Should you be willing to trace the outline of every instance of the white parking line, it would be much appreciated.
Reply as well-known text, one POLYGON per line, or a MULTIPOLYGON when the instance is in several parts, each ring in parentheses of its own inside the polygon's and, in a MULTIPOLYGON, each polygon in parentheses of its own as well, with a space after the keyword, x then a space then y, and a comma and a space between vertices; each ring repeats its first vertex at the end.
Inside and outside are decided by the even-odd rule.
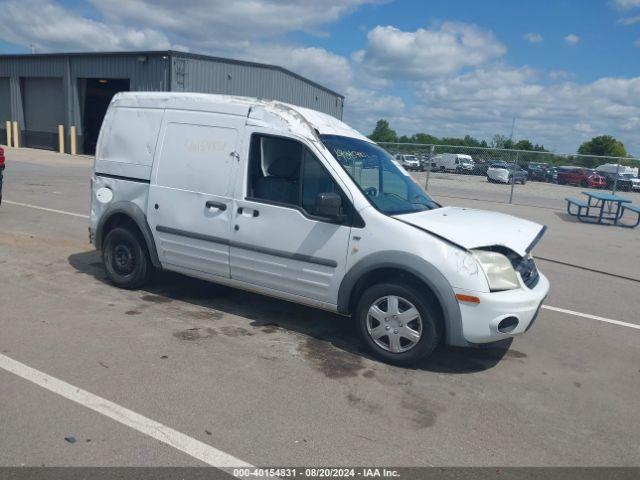
POLYGON ((34 205, 6 200, 2 202, 12 205, 20 206, 49 212, 67 215, 82 218, 88 219, 90 217, 87 215, 60 210, 48 208, 34 205))
POLYGON ((211 446, 128 409, 28 366, 0 353, 0 368, 5 370, 48 390, 97 412, 118 422, 166 444, 211 466, 219 468, 250 467, 253 466, 211 446))
POLYGON ((543 305, 542 308, 545 309, 561 313, 577 316, 595 320, 608 323, 640 330, 640 325, 602 317, 589 314, 582 313, 574 311, 551 306, 543 305))

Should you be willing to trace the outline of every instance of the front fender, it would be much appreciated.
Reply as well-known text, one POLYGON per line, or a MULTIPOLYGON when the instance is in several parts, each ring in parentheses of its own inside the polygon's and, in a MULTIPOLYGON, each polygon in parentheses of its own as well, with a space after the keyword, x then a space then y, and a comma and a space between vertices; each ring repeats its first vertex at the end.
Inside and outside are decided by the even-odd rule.
POLYGON ((357 281, 367 274, 375 270, 386 268, 392 268, 404 271, 413 275, 423 281, 433 292, 438 300, 444 314, 445 340, 447 344, 463 346, 468 345, 463 335, 461 314, 459 305, 452 286, 444 276, 435 266, 418 256, 409 253, 397 251, 388 251, 386 252, 378 252, 367 256, 354 265, 344 277, 339 288, 338 297, 338 312, 344 314, 350 314, 350 299, 357 281))

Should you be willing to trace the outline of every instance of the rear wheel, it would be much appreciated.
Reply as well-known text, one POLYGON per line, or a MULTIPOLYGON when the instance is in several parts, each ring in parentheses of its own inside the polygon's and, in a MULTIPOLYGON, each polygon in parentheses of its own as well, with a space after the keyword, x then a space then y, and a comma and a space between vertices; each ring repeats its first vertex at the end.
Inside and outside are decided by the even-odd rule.
POLYGON ((120 288, 131 289, 139 288, 148 281, 152 268, 146 246, 144 242, 137 233, 127 228, 117 227, 110 231, 106 236, 102 250, 103 261, 107 275, 110 281, 120 288))
POLYGON ((582 180, 580 183, 581 187, 586 188, 589 186, 587 181, 586 180, 582 180))
POLYGON ((426 298, 412 287, 405 284, 385 283, 374 285, 366 290, 358 303, 356 314, 360 334, 364 342, 372 353, 383 361, 397 365, 410 365, 431 354, 440 341, 440 325, 437 311, 426 298))

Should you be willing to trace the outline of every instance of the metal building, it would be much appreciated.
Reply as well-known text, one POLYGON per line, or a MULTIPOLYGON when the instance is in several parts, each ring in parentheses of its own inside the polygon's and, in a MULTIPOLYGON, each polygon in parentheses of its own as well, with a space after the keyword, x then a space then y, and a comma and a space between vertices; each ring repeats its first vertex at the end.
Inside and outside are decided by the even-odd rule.
POLYGON ((0 55, 0 143, 6 139, 5 124, 7 120, 18 121, 21 146, 50 149, 58 149, 58 125, 64 125, 67 146, 69 139, 69 126, 75 126, 78 153, 93 154, 104 113, 112 96, 118 91, 183 91, 230 94, 278 100, 318 110, 338 118, 342 117, 344 96, 281 67, 174 51, 150 51, 146 52, 124 52, 6 55, 0 55))

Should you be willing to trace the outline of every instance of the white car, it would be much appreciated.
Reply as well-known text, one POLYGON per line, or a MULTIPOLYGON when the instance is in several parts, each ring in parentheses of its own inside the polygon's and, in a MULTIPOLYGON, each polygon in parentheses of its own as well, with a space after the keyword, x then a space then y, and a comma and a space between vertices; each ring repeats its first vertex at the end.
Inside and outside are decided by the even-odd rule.
POLYGON ((92 177, 90 239, 100 251, 109 280, 121 288, 134 289, 143 286, 154 270, 163 269, 355 317, 364 342, 378 358, 403 366, 431 354, 439 343, 468 347, 509 338, 529 330, 549 289, 549 283, 537 268, 530 253, 545 231, 544 226, 503 214, 457 207, 441 207, 380 147, 339 120, 319 112, 279 102, 229 96, 186 93, 129 93, 118 93, 110 103, 99 138, 92 177))
POLYGON ((528 176, 527 171, 523 169, 517 164, 505 162, 493 162, 487 170, 487 178, 489 181, 509 184, 513 182, 516 183, 526 184, 528 176))

